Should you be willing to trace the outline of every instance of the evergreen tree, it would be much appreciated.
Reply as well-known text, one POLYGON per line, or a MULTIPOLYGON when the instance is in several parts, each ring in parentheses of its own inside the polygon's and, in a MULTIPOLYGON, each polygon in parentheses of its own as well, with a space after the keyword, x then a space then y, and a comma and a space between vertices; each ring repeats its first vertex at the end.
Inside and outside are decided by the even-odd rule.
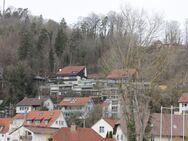
POLYGON ((49 54, 49 67, 50 73, 53 73, 54 67, 54 63, 55 59, 54 58, 54 54, 53 49, 50 49, 49 54))
POLYGON ((60 24, 60 27, 57 34, 55 41, 55 51, 58 57, 61 58, 63 54, 64 50, 67 45, 68 39, 66 32, 66 23, 64 19, 63 19, 60 24))
POLYGON ((32 40, 31 33, 27 30, 23 29, 20 34, 20 47, 18 49, 18 55, 20 60, 25 60, 26 59, 28 55, 28 51, 29 51, 31 47, 32 49, 32 40))

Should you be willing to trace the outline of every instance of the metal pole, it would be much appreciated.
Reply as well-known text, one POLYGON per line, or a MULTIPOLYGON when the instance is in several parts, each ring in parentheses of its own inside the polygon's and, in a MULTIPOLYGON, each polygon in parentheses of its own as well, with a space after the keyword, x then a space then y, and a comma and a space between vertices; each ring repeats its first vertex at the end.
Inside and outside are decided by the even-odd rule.
POLYGON ((185 134, 184 130, 185 120, 185 113, 183 109, 183 141, 186 140, 184 138, 185 134))
POLYGON ((3 0, 3 16, 4 18, 5 10, 5 0, 3 0))
POLYGON ((171 141, 172 141, 173 128, 173 106, 171 106, 171 141))
POLYGON ((161 105, 161 111, 160 124, 160 141, 161 141, 162 137, 162 117, 163 107, 161 105))

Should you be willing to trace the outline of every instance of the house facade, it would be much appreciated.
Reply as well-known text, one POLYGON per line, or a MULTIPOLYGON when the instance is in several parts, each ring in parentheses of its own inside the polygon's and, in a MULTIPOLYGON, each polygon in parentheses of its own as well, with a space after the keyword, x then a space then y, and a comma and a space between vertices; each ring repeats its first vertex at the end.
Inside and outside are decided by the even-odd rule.
POLYGON ((86 118, 88 114, 93 108, 94 104, 92 98, 90 97, 67 97, 65 98, 60 102, 58 106, 59 106, 60 110, 64 113, 65 117, 69 117, 72 113, 72 115, 74 114, 81 118, 86 118))
POLYGON ((54 109, 54 105, 51 99, 49 98, 28 98, 26 97, 18 103, 16 105, 16 113, 19 114, 24 114, 29 112, 33 110, 40 110, 44 108, 49 109, 47 110, 52 110, 54 109))
POLYGON ((112 134, 113 132, 113 128, 115 127, 116 121, 117 120, 111 119, 103 118, 101 119, 94 124, 91 128, 102 137, 105 138, 106 138, 107 134, 107 133, 112 134))
POLYGON ((107 88, 103 89, 102 94, 102 96, 104 101, 102 105, 103 109, 102 108, 103 112, 103 117, 108 118, 121 118, 122 113, 121 100, 121 95, 118 88, 110 87, 112 88, 107 88))
POLYGON ((132 80, 134 81, 137 77, 138 79, 138 73, 137 69, 131 68, 127 69, 117 69, 113 70, 109 73, 107 77, 108 81, 108 85, 111 86, 113 86, 117 84, 129 82, 127 81, 132 80))
POLYGON ((52 140, 53 134, 58 131, 58 129, 43 127, 35 127, 25 126, 21 126, 21 127, 9 133, 8 138, 9 141, 48 141, 52 140))
POLYGON ((179 114, 183 114, 181 113, 188 111, 188 93, 183 93, 180 97, 178 101, 179 105, 179 114))
POLYGON ((22 114, 17 114, 13 119, 12 126, 11 124, 12 129, 16 129, 24 125, 24 126, 39 127, 57 128, 67 127, 67 124, 62 112, 63 111, 57 110, 52 110, 50 111, 32 111, 24 115, 22 114))

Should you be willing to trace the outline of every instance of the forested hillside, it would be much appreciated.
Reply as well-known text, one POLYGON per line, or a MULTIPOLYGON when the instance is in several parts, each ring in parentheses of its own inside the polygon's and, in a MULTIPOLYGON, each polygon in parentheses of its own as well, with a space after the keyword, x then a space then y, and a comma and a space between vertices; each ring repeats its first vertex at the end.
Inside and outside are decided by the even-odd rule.
POLYGON ((128 68, 138 68, 140 75, 140 80, 148 81, 152 81, 157 84, 168 85, 167 91, 158 91, 159 95, 155 95, 159 103, 168 104, 176 102, 179 94, 186 90, 187 84, 188 56, 187 39, 187 30, 182 31, 177 21, 164 21, 161 16, 155 15, 150 16, 143 11, 135 10, 131 8, 126 8, 119 12, 110 12, 105 15, 90 14, 88 17, 83 17, 76 23, 70 26, 66 23, 66 19, 62 18, 61 23, 51 20, 43 19, 43 17, 31 15, 28 9, 17 8, 8 8, 0 18, 0 67, 3 72, 3 82, 5 84, 1 90, 0 97, 14 103, 26 96, 35 96, 37 93, 37 87, 33 80, 34 76, 51 77, 55 74, 58 69, 68 65, 86 65, 88 69, 89 73, 106 73, 115 68, 121 68, 125 66, 128 68), (169 103, 165 103, 167 99, 169 103))

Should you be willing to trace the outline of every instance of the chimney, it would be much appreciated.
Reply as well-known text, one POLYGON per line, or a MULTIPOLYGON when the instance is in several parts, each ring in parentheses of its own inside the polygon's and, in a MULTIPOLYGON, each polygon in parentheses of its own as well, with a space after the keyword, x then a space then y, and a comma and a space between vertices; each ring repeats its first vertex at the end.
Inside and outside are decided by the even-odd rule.
POLYGON ((70 128, 71 130, 71 132, 75 132, 77 127, 76 128, 76 124, 73 123, 70 128))

